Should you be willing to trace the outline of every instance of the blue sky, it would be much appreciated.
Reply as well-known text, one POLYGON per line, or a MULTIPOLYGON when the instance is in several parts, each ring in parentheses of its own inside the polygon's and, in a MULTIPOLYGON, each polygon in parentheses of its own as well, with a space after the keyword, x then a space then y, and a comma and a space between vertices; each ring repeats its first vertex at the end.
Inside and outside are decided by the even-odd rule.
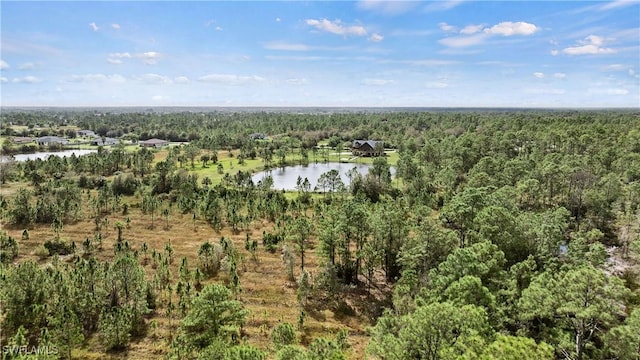
POLYGON ((640 4, 639 0, 602 2, 554 1, 446 1, 365 1, 155 2, 145 1, 79 2, 1 2, 0 85, 2 106, 371 106, 464 107, 640 107, 640 4))

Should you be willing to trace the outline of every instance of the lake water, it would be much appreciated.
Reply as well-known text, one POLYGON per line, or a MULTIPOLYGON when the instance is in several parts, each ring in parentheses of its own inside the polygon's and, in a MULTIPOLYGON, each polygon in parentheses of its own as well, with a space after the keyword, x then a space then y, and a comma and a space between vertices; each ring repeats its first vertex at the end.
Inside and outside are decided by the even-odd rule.
POLYGON ((76 156, 80 156, 89 154, 97 152, 97 150, 85 149, 76 149, 72 150, 67 150, 56 152, 39 152, 28 154, 17 154, 13 156, 15 161, 22 162, 28 160, 32 160, 39 159, 46 160, 50 156, 57 156, 62 157, 71 156, 73 153, 76 156))
MULTIPOLYGON (((347 187, 350 183, 347 173, 355 167, 360 174, 365 175, 367 174, 371 165, 367 164, 339 163, 311 163, 306 166, 299 165, 297 166, 290 166, 283 168, 275 168, 271 170, 258 173, 251 177, 255 185, 269 175, 273 178, 273 188, 279 190, 296 190, 297 180, 299 175, 302 179, 307 178, 311 185, 311 191, 316 187, 319 177, 323 174, 331 170, 338 170, 342 181, 347 187)), ((395 169, 391 166, 391 173, 394 174, 395 169)))

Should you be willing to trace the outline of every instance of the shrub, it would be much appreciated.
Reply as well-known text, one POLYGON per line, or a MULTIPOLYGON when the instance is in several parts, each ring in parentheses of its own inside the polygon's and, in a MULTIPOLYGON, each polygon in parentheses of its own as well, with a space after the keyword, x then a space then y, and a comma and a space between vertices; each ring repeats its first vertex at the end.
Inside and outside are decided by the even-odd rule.
POLYGON ((131 336, 132 324, 132 317, 129 311, 124 308, 118 307, 114 307, 112 310, 104 312, 101 316, 99 327, 102 341, 107 351, 114 350, 123 350, 128 344, 131 336))
POLYGON ((310 355, 304 347, 297 345, 286 345, 279 350, 276 354, 276 360, 310 360, 310 355))
POLYGON ((263 232, 263 245, 267 251, 273 253, 277 250, 277 246, 280 241, 282 241, 282 237, 283 236, 270 233, 263 232))
POLYGON ((198 252, 199 268, 202 272, 204 274, 210 277, 216 276, 221 266, 221 259, 223 258, 224 254, 220 245, 217 244, 213 244, 209 242, 204 242, 201 246, 198 252))
POLYGON ((21 187, 16 195, 10 205, 8 213, 10 219, 13 224, 16 224, 28 226, 32 224, 36 217, 36 209, 30 204, 32 195, 32 192, 21 187))
POLYGON ((271 333, 271 338, 276 348, 279 349, 283 347, 283 346, 295 344, 296 340, 296 335, 295 330, 292 324, 288 323, 282 323, 274 327, 271 333))
POLYGON ((255 347, 248 345, 239 345, 228 348, 225 353, 225 360, 262 360, 266 358, 266 354, 262 351, 255 347))
POLYGON ((8 263, 17 257, 18 253, 18 245, 16 240, 12 237, 8 235, 4 232, 0 232, 0 263, 8 263))
POLYGON ((233 293, 223 285, 213 284, 205 286, 201 292, 193 299, 191 307, 188 313, 183 319, 181 323, 181 331, 186 337, 188 345, 201 349, 205 348, 218 340, 228 342, 239 337, 240 330, 244 323, 247 315, 247 310, 245 310, 241 302, 232 299, 233 293))
POLYGON ((77 181, 78 181, 78 186, 81 188, 89 188, 89 180, 87 176, 83 174, 81 175, 80 175, 77 181))
POLYGON ((74 253, 73 245, 63 241, 48 241, 44 243, 44 245, 50 255, 58 254, 59 255, 66 255, 74 253))
POLYGON ((140 183, 130 172, 125 174, 120 174, 115 177, 112 183, 112 190, 115 195, 130 195, 128 196, 134 195, 140 183))
POLYGON ((309 348, 311 355, 311 359, 315 360, 316 359, 333 359, 331 360, 347 359, 346 355, 342 351, 341 346, 336 341, 324 338, 317 338, 310 344, 309 348))
POLYGON ((43 245, 39 245, 34 251, 34 255, 38 257, 41 260, 46 258, 49 256, 49 252, 47 248, 43 245))

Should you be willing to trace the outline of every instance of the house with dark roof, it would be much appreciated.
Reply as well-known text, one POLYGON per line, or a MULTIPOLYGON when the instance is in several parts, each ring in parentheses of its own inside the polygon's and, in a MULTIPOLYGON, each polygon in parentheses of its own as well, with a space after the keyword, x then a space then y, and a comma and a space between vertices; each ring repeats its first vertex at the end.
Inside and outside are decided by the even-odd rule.
POLYGON ((107 137, 103 138, 101 137, 97 137, 91 141, 92 145, 101 146, 109 146, 116 145, 120 143, 119 139, 107 137))
POLYGON ((384 141, 366 140, 354 140, 351 147, 352 153, 353 155, 358 156, 372 157, 379 156, 384 156, 384 141))
POLYGON ((34 141, 34 139, 30 137, 13 137, 13 142, 16 144, 25 144, 30 143, 34 141))
POLYGON ((249 135, 249 138, 252 140, 265 140, 268 138, 266 134, 262 133, 253 133, 249 135))
POLYGON ((153 139, 143 140, 145 141, 140 141, 139 143, 141 147, 151 147, 160 148, 169 145, 169 142, 165 140, 154 138, 153 139))
POLYGON ((94 131, 90 130, 79 130, 78 132, 77 130, 77 135, 80 136, 95 137, 97 136, 94 131))
POLYGON ((41 146, 49 146, 53 144, 62 145, 66 145, 69 143, 67 139, 56 136, 44 136, 42 137, 36 138, 36 143, 41 146))

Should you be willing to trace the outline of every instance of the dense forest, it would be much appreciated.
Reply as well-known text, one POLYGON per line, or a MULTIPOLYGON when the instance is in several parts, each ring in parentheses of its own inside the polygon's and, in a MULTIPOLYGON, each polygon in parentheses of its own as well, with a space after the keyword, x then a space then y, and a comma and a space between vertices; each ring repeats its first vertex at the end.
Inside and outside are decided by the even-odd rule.
POLYGON ((15 138, 54 135, 74 139, 80 129, 92 130, 100 137, 120 138, 119 145, 99 147, 89 155, 0 162, 0 259, 1 341, 4 359, 98 358, 245 359, 621 359, 640 359, 640 111, 469 110, 451 111, 116 111, 46 110, 3 110, 0 116, 3 154, 46 150, 34 144, 17 144, 15 138), (321 184, 313 189, 307 179, 298 178, 296 190, 276 190, 270 178, 254 183, 251 175, 258 171, 336 161, 370 164, 368 174, 350 173, 347 185, 331 172, 321 175, 321 184), (383 140, 386 156, 367 158, 350 156, 352 140, 383 140), (139 140, 166 139, 173 145, 157 149, 137 146, 139 140))

